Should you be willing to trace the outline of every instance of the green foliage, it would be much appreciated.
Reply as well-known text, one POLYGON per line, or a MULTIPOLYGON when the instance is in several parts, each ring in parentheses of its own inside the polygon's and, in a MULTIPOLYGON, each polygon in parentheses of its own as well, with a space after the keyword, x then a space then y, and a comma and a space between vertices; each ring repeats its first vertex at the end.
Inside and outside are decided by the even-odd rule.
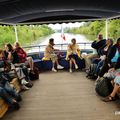
MULTIPOLYGON (((102 35, 105 36, 105 21, 95 21, 93 22, 88 22, 84 23, 84 25, 78 28, 76 28, 68 29, 67 32, 77 34, 83 34, 87 36, 91 35, 89 36, 94 36, 93 38, 95 39, 98 34, 100 33, 104 34, 102 35)), ((115 39, 118 39, 116 38, 120 37, 120 19, 114 19, 116 20, 112 20, 108 22, 108 37, 115 39)))
MULTIPOLYGON (((54 31, 46 25, 33 25, 29 26, 26 25, 22 26, 17 26, 18 37, 20 44, 24 46, 32 44, 31 43, 32 40, 32 43, 35 43, 33 42, 41 37, 46 36, 53 33, 54 31)), ((15 34, 14 27, 12 26, 2 26, 1 24, 0 29, 0 48, 3 48, 5 43, 9 43, 13 44, 15 41, 15 34)))

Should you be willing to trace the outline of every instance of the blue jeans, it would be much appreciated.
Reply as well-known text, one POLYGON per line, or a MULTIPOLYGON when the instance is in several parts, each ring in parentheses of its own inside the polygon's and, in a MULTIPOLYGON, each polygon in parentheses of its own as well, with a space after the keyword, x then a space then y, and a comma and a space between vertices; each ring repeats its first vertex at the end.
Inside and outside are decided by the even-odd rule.
POLYGON ((4 86, 5 87, 0 87, 0 97, 2 97, 6 102, 7 103, 10 105, 12 105, 14 101, 13 100, 13 99, 17 99, 19 96, 19 95, 16 91, 16 90, 11 87, 9 83, 10 82, 6 82, 4 86))
POLYGON ((102 61, 99 61, 96 69, 96 74, 97 76, 99 72, 101 67, 103 66, 104 62, 104 60, 100 60, 102 61))

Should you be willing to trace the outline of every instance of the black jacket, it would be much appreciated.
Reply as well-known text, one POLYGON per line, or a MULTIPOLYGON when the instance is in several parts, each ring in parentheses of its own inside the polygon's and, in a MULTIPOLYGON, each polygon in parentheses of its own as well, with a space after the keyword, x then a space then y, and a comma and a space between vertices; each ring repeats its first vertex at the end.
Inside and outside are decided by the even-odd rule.
MULTIPOLYGON (((108 55, 106 59, 107 64, 111 64, 111 61, 114 56, 115 56, 117 49, 117 45, 116 44, 112 46, 110 51, 109 51, 108 55)), ((120 68, 120 57, 119 57, 115 65, 115 69, 116 69, 120 68)))
POLYGON ((112 46, 111 49, 108 54, 107 59, 108 64, 110 64, 112 59, 115 55, 117 50, 117 48, 116 44, 112 46))
POLYGON ((100 48, 106 44, 106 40, 104 39, 97 42, 97 41, 92 42, 91 47, 97 50, 98 53, 99 48, 100 48))
MULTIPOLYGON (((11 51, 13 58, 12 63, 15 64, 15 63, 19 63, 19 58, 16 51, 11 51)), ((4 51, 5 57, 7 60, 8 56, 8 52, 4 51)))
POLYGON ((108 56, 108 54, 110 51, 112 47, 112 45, 110 45, 107 51, 104 51, 104 49, 106 46, 107 45, 103 45, 100 49, 99 47, 98 54, 100 56, 104 55, 108 56))

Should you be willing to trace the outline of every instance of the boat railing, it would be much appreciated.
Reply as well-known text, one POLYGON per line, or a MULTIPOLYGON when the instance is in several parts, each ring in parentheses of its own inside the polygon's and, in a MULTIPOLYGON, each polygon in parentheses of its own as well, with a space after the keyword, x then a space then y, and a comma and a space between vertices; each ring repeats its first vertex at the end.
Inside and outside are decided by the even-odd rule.
MULTIPOLYGON (((41 52, 45 50, 45 47, 48 45, 34 45, 30 46, 26 46, 22 47, 27 51, 27 53, 37 52, 41 52)), ((80 49, 92 49, 91 46, 91 42, 84 42, 82 43, 76 43, 78 44, 80 49)), ((55 44, 54 48, 61 50, 67 50, 67 47, 69 43, 64 43, 66 44, 55 44)))

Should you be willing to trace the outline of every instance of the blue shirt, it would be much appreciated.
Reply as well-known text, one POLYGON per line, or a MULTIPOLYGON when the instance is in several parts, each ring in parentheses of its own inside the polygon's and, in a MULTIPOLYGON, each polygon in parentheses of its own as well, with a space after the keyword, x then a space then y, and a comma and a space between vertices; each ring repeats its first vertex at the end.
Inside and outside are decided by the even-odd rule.
POLYGON ((115 55, 111 60, 111 62, 117 62, 118 59, 120 55, 118 51, 118 50, 117 48, 115 55))

